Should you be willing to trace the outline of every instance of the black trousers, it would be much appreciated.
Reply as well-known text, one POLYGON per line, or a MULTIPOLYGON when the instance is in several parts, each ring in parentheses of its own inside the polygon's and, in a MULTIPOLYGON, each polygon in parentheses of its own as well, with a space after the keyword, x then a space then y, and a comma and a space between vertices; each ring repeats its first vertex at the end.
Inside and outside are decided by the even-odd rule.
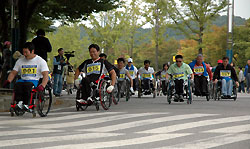
POLYGON ((148 79, 144 79, 146 80, 142 80, 142 88, 146 90, 149 90, 151 87, 154 92, 155 89, 153 83, 153 81, 148 79))
POLYGON ((138 78, 134 78, 136 79, 133 79, 133 89, 134 91, 138 91, 138 78))
POLYGON ((182 79, 178 80, 174 80, 175 84, 175 94, 182 95, 183 95, 184 91, 184 80, 182 79))
POLYGON ((33 83, 29 82, 17 82, 14 87, 15 95, 15 99, 17 103, 20 101, 24 101, 22 102, 27 105, 31 104, 28 102, 30 102, 31 92, 33 85, 33 83))
POLYGON ((208 92, 208 90, 207 86, 208 82, 206 77, 202 75, 202 76, 195 75, 194 79, 195 87, 195 95, 206 95, 208 92))
POLYGON ((82 92, 81 97, 81 99, 87 100, 88 96, 89 98, 91 94, 91 89, 90 85, 91 81, 90 83, 89 79, 85 78, 83 78, 81 82, 81 86, 82 84, 81 88, 82 92))
POLYGON ((162 83, 162 91, 165 95, 167 91, 167 85, 165 80, 163 80, 162 83))

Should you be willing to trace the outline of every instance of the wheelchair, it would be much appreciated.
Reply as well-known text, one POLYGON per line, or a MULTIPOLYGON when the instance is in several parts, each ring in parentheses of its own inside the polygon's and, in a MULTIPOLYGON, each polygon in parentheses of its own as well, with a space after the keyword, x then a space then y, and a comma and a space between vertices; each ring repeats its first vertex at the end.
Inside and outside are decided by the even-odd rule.
POLYGON ((153 98, 157 97, 156 96, 156 88, 155 90, 156 86, 156 82, 154 78, 153 80, 147 79, 142 79, 144 80, 139 80, 138 96, 138 98, 142 98, 140 97, 144 95, 149 95, 153 94, 153 98), (152 84, 153 86, 153 87, 151 86, 152 84))
POLYGON ((132 95, 130 91, 130 79, 129 81, 127 77, 126 79, 121 81, 119 79, 115 85, 114 92, 114 101, 113 99, 114 104, 118 104, 118 102, 119 102, 121 98, 125 97, 127 102, 129 100, 131 95, 132 95))
POLYGON ((222 93, 222 80, 218 80, 217 84, 213 85, 215 86, 214 89, 214 100, 227 99, 233 99, 235 102, 237 98, 237 89, 236 84, 234 80, 232 80, 233 82, 232 96, 229 98, 223 98, 222 93))
POLYGON ((27 110, 22 109, 18 106, 17 105, 15 98, 15 92, 13 92, 12 100, 11 105, 10 112, 11 116, 14 116, 16 113, 16 116, 22 116, 26 112, 32 113, 32 116, 36 118, 36 114, 35 109, 40 116, 41 117, 46 117, 48 114, 50 110, 52 102, 52 85, 51 80, 49 80, 44 90, 40 92, 37 91, 34 87, 32 88, 30 97, 29 102, 29 106, 27 110))
MULTIPOLYGON (((192 87, 190 81, 190 79, 189 79, 185 81, 184 82, 184 91, 183 98, 184 96, 187 100, 187 104, 192 104, 193 98, 192 91, 192 87)), ((170 105, 172 101, 172 99, 173 95, 174 97, 175 89, 175 83, 173 79, 170 79, 169 83, 168 84, 167 100, 170 105)))
MULTIPOLYGON (((88 104, 82 104, 77 101, 76 102, 76 109, 78 112, 81 108, 82 111, 85 111, 88 107, 93 105, 95 106, 97 111, 99 111, 99 106, 101 105, 104 110, 108 110, 110 107, 112 103, 112 98, 113 98, 112 94, 107 92, 107 88, 111 85, 111 80, 106 80, 103 78, 99 80, 98 83, 91 82, 90 85, 91 89, 91 93, 90 96, 92 100, 93 101, 88 102, 88 104)), ((80 99, 82 93, 81 84, 77 90, 77 93, 76 100, 79 99, 80 99)))
POLYGON ((168 84, 169 83, 164 80, 157 79, 159 80, 156 81, 157 95, 158 96, 162 96, 162 95, 166 96, 167 94, 168 84), (166 85, 163 85, 164 84, 166 85))
POLYGON ((194 85, 192 88, 193 94, 198 97, 201 96, 199 97, 204 97, 205 96, 207 101, 209 101, 212 97, 212 93, 211 95, 212 89, 212 85, 211 87, 212 82, 208 80, 208 77, 207 80, 207 92, 208 94, 207 95, 203 95, 200 93, 196 94, 195 87, 195 82, 194 85))

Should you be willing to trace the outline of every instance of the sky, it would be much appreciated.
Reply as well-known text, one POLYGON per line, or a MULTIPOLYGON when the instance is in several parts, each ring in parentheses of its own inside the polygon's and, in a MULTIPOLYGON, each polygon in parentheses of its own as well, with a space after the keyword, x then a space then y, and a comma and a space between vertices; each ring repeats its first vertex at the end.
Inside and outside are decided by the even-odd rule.
POLYGON ((250 18, 250 0, 235 0, 235 16, 240 16, 246 19, 250 18))

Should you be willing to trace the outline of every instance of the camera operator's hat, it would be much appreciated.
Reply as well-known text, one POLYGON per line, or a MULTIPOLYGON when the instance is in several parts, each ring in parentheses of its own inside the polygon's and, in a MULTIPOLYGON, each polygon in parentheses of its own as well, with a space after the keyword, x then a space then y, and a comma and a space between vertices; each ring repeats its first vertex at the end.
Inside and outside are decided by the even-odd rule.
POLYGON ((128 63, 132 63, 133 61, 133 59, 132 58, 128 58, 128 63))

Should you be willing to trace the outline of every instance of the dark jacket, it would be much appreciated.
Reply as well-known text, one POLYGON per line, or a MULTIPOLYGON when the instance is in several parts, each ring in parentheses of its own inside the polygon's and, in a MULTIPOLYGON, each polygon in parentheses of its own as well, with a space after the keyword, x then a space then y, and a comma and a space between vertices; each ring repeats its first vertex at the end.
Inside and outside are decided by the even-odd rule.
POLYGON ((41 57, 46 61, 47 61, 47 52, 51 52, 52 50, 52 49, 51 45, 49 41, 46 37, 40 36, 38 36, 32 40, 33 45, 34 43, 35 49, 35 54, 39 55, 41 57))
POLYGON ((234 81, 238 81, 238 78, 234 68, 229 64, 225 67, 227 68, 225 69, 223 64, 219 65, 218 65, 215 70, 213 78, 213 80, 217 79, 221 79, 220 72, 220 70, 231 70, 231 77, 234 81))
POLYGON ((64 57, 63 57, 59 55, 57 56, 55 56, 53 62, 54 67, 53 72, 53 74, 62 74, 63 72, 63 67, 66 65, 64 57), (59 61, 64 60, 64 62, 62 63, 59 61))

